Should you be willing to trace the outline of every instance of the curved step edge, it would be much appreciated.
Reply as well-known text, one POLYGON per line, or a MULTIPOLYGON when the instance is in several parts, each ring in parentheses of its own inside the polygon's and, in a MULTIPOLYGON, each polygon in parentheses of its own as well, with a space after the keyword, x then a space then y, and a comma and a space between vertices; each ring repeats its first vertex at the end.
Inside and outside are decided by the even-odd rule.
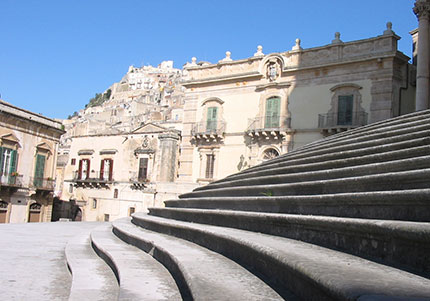
POLYGON ((355 300, 360 297, 370 295, 378 295, 387 297, 418 298, 425 300, 430 296, 430 280, 419 276, 337 251, 294 240, 241 230, 169 220, 138 213, 133 216, 133 222, 144 228, 189 240, 224 255, 265 278, 268 283, 272 283, 273 287, 286 287, 292 290, 298 297, 310 300, 355 300))
POLYGON ((114 235, 112 231, 112 226, 110 223, 96 228, 91 233, 91 239, 93 247, 98 255, 109 264, 116 275, 120 284, 119 300, 180 300, 182 299, 174 281, 170 274, 165 268, 149 255, 130 245, 124 242, 114 235))
MULTIPOLYGON (((113 222, 114 232, 118 237, 143 250, 165 265, 177 281, 179 287, 187 289, 187 294, 183 294, 183 299, 198 300, 279 300, 283 300, 280 296, 262 281, 239 265, 228 259, 203 247, 188 241, 178 238, 146 230, 139 227, 131 223, 129 219, 119 219, 113 222)), ((287 291, 288 300, 294 300, 297 298, 287 291)))
POLYGON ((67 264, 72 276, 72 284, 69 297, 69 301, 75 301, 88 299, 91 300, 118 300, 119 288, 117 280, 111 269, 94 251, 91 246, 90 239, 90 230, 89 230, 69 240, 65 248, 65 255, 67 264))

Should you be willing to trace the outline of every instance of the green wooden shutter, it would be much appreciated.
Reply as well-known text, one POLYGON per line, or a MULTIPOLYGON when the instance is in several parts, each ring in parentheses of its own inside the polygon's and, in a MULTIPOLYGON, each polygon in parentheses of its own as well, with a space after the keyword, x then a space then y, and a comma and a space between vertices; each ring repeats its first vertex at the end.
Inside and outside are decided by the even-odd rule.
POLYGON ((16 176, 12 174, 15 172, 16 172, 17 164, 17 151, 15 150, 11 150, 10 166, 9 173, 9 184, 15 184, 16 180, 16 176))
POLYGON ((338 125, 350 125, 352 124, 353 104, 353 95, 343 95, 338 97, 338 125))
POLYGON ((43 155, 37 154, 36 159, 36 164, 34 180, 34 185, 37 187, 41 187, 43 183, 44 170, 45 164, 45 156, 43 155))
POLYGON ((16 150, 12 150, 11 153, 11 160, 9 173, 12 174, 14 172, 16 172, 17 162, 17 152, 16 150))
POLYGON ((209 107, 207 111, 207 116, 206 131, 216 131, 217 127, 217 107, 209 107))
POLYGON ((2 147, 0 147, 0 175, 2 175, 6 172, 3 170, 4 158, 4 148, 2 147))
POLYGON ((272 98, 267 99, 266 104, 265 124, 265 128, 277 128, 279 127, 280 115, 280 98, 276 97, 272 97, 272 98))

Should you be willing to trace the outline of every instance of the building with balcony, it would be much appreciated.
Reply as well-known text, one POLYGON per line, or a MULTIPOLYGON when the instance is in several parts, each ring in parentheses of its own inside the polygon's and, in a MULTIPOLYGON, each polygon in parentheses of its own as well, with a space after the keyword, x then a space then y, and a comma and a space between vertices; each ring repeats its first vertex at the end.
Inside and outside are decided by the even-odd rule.
POLYGON ((53 201, 55 170, 58 146, 60 137, 64 132, 61 123, 45 117, 22 109, 0 100, 0 223, 47 222, 51 220, 53 201))
POLYGON ((176 198, 178 194, 185 192, 193 188, 187 186, 174 183, 177 177, 180 139, 180 132, 174 129, 169 129, 153 123, 148 123, 130 132, 118 134, 107 134, 87 135, 71 137, 70 149, 63 173, 64 178, 61 199, 65 201, 71 201, 79 206, 78 217, 84 221, 108 221, 121 217, 128 216, 136 211, 143 211, 152 206, 162 206, 165 199, 176 198))
POLYGON ((400 38, 393 32, 391 22, 379 36, 345 43, 337 32, 332 42, 320 47, 303 49, 298 38, 291 50, 277 53, 264 54, 261 46, 257 46, 257 51, 249 58, 234 60, 228 50, 225 57, 216 63, 200 62, 195 58, 184 66, 182 84, 185 89, 184 112, 180 164, 178 181, 205 184, 282 154, 328 135, 413 111, 415 106, 414 66, 408 63, 409 58, 397 50, 397 42, 400 38))

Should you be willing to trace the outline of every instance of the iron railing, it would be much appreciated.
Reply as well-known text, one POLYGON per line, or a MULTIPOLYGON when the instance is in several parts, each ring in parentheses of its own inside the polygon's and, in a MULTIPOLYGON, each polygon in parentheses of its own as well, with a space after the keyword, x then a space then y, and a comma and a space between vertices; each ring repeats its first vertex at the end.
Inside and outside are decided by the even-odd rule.
POLYGON ((43 190, 54 190, 55 184, 55 180, 50 178, 36 177, 30 177, 30 187, 43 190))
POLYGON ((102 182, 112 182, 114 177, 113 173, 111 174, 107 173, 100 174, 100 171, 91 170, 88 174, 85 174, 85 172, 74 171, 73 176, 73 180, 76 181, 83 181, 102 182))
POLYGON ((7 173, 3 173, 5 174, 0 174, 0 184, 3 186, 14 186, 19 187, 23 186, 23 175, 19 175, 14 173, 11 174, 7 173))
POLYGON ((254 118, 252 119, 248 119, 248 126, 247 131, 280 130, 285 130, 291 128, 291 118, 286 116, 274 116, 270 115, 272 116, 266 116, 254 118))
POLYGON ((366 125, 368 121, 368 113, 361 111, 356 112, 340 112, 336 113, 318 114, 318 128, 324 128, 345 127, 356 127, 366 125))
POLYGON ((193 136, 198 135, 209 135, 213 134, 220 135, 224 133, 226 125, 225 121, 215 120, 207 120, 209 121, 205 121, 193 124, 192 128, 191 133, 193 136))

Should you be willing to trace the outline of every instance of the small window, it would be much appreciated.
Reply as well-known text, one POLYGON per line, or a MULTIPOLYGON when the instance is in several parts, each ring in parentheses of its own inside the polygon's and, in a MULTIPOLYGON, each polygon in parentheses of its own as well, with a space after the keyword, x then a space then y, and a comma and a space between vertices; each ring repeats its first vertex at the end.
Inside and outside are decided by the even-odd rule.
POLYGON ((147 179, 148 167, 148 158, 140 158, 139 163, 138 181, 143 181, 147 179))
POLYGON ((129 210, 129 216, 131 216, 134 212, 135 214, 135 207, 130 207, 129 210))
POLYGON ((108 222, 110 217, 109 214, 104 214, 104 221, 107 222, 108 222))
POLYGON ((73 184, 70 184, 69 187, 69 193, 73 193, 73 184))
POLYGON ((117 198, 118 198, 118 189, 114 189, 114 196, 112 197, 117 198))
POLYGON ((112 181, 113 177, 113 160, 111 159, 103 159, 102 161, 101 159, 100 176, 100 180, 108 181, 112 181))
POLYGON ((82 159, 79 161, 79 165, 78 178, 79 179, 85 180, 89 178, 90 168, 90 160, 88 159, 82 159))
POLYGON ((76 160, 77 159, 73 158, 71 160, 71 165, 75 165, 76 164, 76 160))
POLYGON ((92 205, 92 209, 96 209, 97 207, 97 199, 93 199, 92 205))
POLYGON ((211 179, 213 178, 214 166, 215 156, 213 154, 209 154, 207 155, 206 168, 206 173, 205 175, 207 179, 211 179))
POLYGON ((272 148, 268 148, 270 149, 265 150, 263 154, 263 159, 264 161, 272 159, 279 156, 279 155, 278 151, 272 148))

